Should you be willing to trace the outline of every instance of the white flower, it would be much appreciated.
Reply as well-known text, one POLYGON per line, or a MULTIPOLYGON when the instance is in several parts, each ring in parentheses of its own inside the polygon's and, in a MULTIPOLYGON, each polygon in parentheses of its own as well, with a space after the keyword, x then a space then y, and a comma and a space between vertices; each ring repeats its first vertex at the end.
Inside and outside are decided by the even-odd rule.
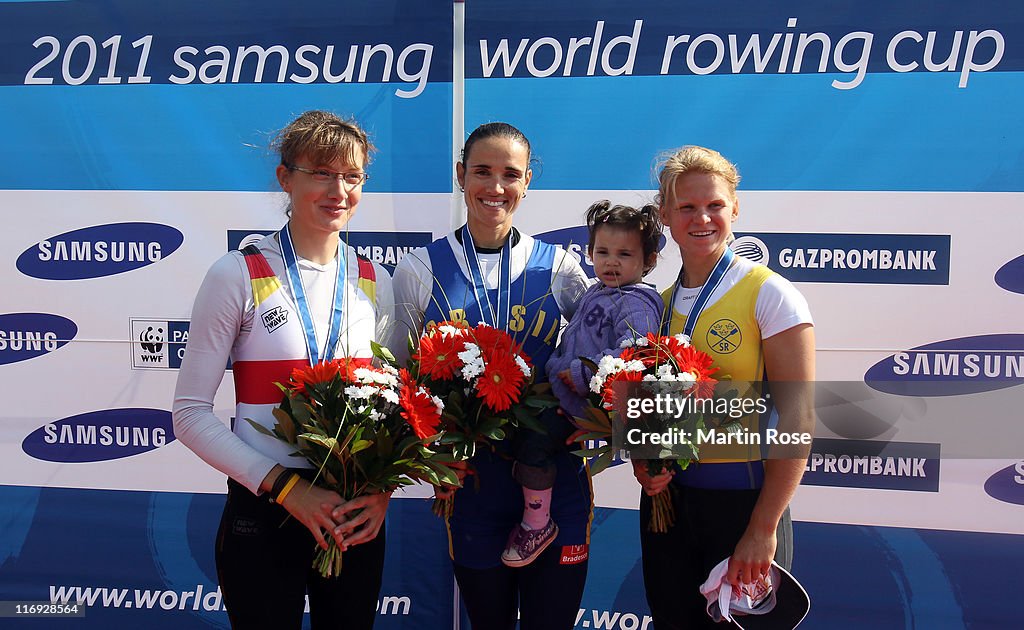
POLYGON ((381 366, 381 370, 388 374, 395 375, 397 376, 399 374, 399 370, 393 366, 386 363, 381 366))
POLYGON ((591 378, 590 385, 591 392, 600 393, 605 381, 608 376, 626 370, 626 364, 621 358, 609 355, 603 355, 598 364, 598 372, 591 378))
POLYGON ((382 397, 388 402, 394 404, 399 404, 399 395, 394 390, 389 388, 385 388, 380 390, 382 397))
POLYGON ((657 377, 661 380, 674 380, 674 367, 670 364, 663 364, 657 368, 656 373, 657 377))
POLYGON ((461 335, 464 329, 459 328, 455 326, 448 324, 437 326, 437 330, 442 333, 442 337, 451 336, 456 336, 461 335))
MULTIPOLYGON (((444 407, 444 403, 439 397, 435 396, 431 396, 431 399, 435 406, 439 415, 443 413, 444 407)), ((423 388, 421 388, 421 391, 430 394, 423 388)))
POLYGON ((649 341, 646 336, 642 336, 644 337, 638 337, 635 341, 635 345, 638 346, 645 347, 649 345, 649 341))
POLYGON ((642 360, 637 359, 629 362, 625 367, 625 371, 634 372, 643 372, 646 368, 646 367, 642 360))
POLYGON ((685 346, 691 346, 691 341, 690 337, 684 334, 680 333, 675 335, 673 337, 685 346))
POLYGON ((525 361, 522 356, 517 354, 515 357, 515 361, 523 373, 526 378, 530 378, 532 371, 531 367, 525 361))
POLYGON ((642 381, 655 381, 660 380, 654 375, 650 374, 646 374, 642 377, 642 381))
POLYGON ((466 350, 458 354, 459 359, 463 361, 462 376, 467 381, 471 381, 475 378, 483 373, 485 366, 478 346, 471 343, 465 343, 466 350))
POLYGON ((393 387, 397 385, 397 379, 395 375, 382 372, 374 369, 362 368, 358 368, 353 372, 357 380, 362 383, 384 385, 393 387))
POLYGON ((369 417, 372 421, 377 422, 383 419, 383 415, 379 413, 376 409, 371 409, 369 413, 369 417))
POLYGON ((688 390, 692 388, 696 382, 696 377, 693 373, 689 372, 680 372, 676 377, 676 381, 683 384, 684 390, 688 390))
POLYGON ((597 374, 603 378, 611 374, 626 370, 626 363, 621 358, 609 355, 604 355, 600 360, 598 364, 598 370, 597 374))
POLYGON ((620 348, 628 348, 634 346, 634 339, 627 337, 622 340, 620 344, 620 348))
POLYGON ((344 392, 347 397, 354 399, 369 399, 380 390, 378 388, 370 385, 365 385, 361 386, 349 386, 345 388, 344 392))

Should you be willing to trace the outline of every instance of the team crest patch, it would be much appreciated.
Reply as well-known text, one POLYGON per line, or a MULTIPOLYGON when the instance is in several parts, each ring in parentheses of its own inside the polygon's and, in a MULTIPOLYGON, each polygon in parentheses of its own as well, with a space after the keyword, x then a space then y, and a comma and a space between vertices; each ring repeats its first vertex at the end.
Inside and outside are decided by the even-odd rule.
POLYGON ((262 315, 262 322, 270 334, 286 323, 288 319, 289 311, 285 310, 282 306, 277 306, 269 310, 262 315))
POLYGON ((563 565, 579 564, 588 559, 589 555, 589 545, 585 544, 583 545, 572 545, 562 546, 559 563, 563 565))
POLYGON ((742 342, 742 334, 735 322, 729 319, 722 319, 713 323, 710 327, 707 334, 706 341, 709 347, 715 352, 719 354, 729 354, 737 350, 742 342))

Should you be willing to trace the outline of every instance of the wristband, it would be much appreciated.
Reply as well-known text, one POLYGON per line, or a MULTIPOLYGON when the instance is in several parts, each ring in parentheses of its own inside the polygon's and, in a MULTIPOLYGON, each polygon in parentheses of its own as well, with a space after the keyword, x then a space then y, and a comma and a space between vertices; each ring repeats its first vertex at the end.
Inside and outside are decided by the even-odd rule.
POLYGON ((286 497, 291 491, 300 479, 300 476, 296 473, 291 473, 291 475, 281 491, 276 496, 274 500, 276 504, 283 504, 286 497))
POLYGON ((271 502, 274 502, 276 497, 279 495, 285 484, 290 478, 292 471, 286 468, 276 477, 268 493, 268 497, 271 502))

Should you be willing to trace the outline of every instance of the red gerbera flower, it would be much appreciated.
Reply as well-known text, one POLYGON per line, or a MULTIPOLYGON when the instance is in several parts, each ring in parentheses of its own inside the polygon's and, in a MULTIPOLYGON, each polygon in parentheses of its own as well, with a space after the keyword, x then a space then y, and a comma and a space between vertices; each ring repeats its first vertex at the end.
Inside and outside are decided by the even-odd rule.
POLYGON ((439 432, 440 418, 437 407, 431 397, 422 389, 413 384, 409 384, 401 388, 398 399, 403 410, 399 413, 409 424, 420 439, 425 439, 435 435, 439 432))
POLYGON ((331 362, 337 364, 343 379, 347 382, 352 383, 356 382, 355 370, 362 368, 373 368, 373 360, 368 358, 348 357, 344 357, 331 362))
POLYGON ((626 370, 609 375, 605 382, 602 393, 602 399, 605 409, 611 409, 614 407, 616 398, 613 385, 617 382, 638 382, 642 380, 644 373, 639 371, 624 371, 626 370))
POLYGON ((308 393, 306 387, 330 382, 338 374, 341 369, 338 361, 316 363, 316 365, 299 368, 294 368, 291 373, 288 386, 294 392, 305 395, 308 393))
POLYGON ((420 346, 413 359, 420 362, 420 372, 434 379, 448 380, 454 377, 461 365, 458 355, 464 348, 464 340, 461 335, 442 335, 439 331, 425 336, 420 339, 420 346))
POLYGON ((484 371, 477 381, 477 396, 483 399, 486 405, 493 410, 499 412, 508 410, 512 404, 518 402, 525 376, 515 361, 513 355, 503 352, 484 353, 485 364, 484 371))
POLYGON ((519 354, 519 346, 507 332, 485 324, 481 324, 472 330, 471 336, 473 343, 476 343, 481 349, 482 353, 490 353, 519 354))
POLYGON ((679 372, 689 372, 694 376, 696 383, 694 394, 697 398, 708 398, 713 396, 717 380, 710 376, 715 373, 721 368, 711 367, 713 360, 709 355, 691 346, 687 346, 676 353, 676 361, 679 372))

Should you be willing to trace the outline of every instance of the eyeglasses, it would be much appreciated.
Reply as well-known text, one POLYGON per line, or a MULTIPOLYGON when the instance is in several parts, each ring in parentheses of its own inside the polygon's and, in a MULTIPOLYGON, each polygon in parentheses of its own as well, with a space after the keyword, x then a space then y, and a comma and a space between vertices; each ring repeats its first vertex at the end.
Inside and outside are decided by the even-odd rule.
POLYGON ((309 169, 292 165, 285 165, 289 170, 298 171, 310 175, 315 182, 328 184, 339 179, 342 180, 347 187, 354 187, 366 182, 370 176, 364 172, 339 172, 323 169, 309 169))

